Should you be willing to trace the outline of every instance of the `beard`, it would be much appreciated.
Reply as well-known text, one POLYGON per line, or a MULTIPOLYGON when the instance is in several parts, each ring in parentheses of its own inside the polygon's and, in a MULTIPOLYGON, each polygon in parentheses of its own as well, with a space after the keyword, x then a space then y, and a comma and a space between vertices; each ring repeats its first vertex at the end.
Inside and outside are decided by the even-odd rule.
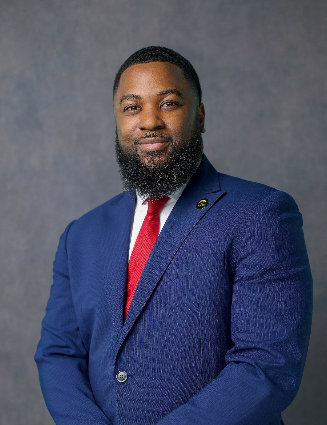
POLYGON ((124 188, 128 190, 136 190, 141 197, 149 197, 152 199, 158 199, 165 195, 168 196, 175 192, 179 187, 186 183, 195 171, 203 153, 203 143, 200 129, 196 129, 189 140, 179 140, 176 144, 176 139, 172 138, 171 143, 172 148, 166 161, 160 161, 160 151, 153 151, 147 152, 147 160, 144 164, 137 152, 137 141, 134 141, 132 149, 124 150, 121 146, 116 132, 116 142, 115 146, 117 161, 119 165, 124 188))

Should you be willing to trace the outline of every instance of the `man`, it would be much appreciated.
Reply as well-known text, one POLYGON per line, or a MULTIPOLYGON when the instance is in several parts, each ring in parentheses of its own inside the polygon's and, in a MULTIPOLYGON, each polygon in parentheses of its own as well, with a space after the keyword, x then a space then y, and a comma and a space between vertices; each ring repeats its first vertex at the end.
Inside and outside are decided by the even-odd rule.
POLYGON ((311 319, 311 276, 303 237, 301 215, 291 196, 266 186, 218 173, 202 153, 202 139, 205 114, 198 77, 191 64, 176 52, 162 47, 148 47, 133 54, 120 68, 114 83, 114 110, 117 127, 116 152, 126 191, 71 223, 61 237, 54 264, 54 281, 35 358, 38 365, 41 385, 46 403, 56 423, 60 425, 153 425, 281 425, 281 413, 293 399, 300 384, 308 342, 311 319))

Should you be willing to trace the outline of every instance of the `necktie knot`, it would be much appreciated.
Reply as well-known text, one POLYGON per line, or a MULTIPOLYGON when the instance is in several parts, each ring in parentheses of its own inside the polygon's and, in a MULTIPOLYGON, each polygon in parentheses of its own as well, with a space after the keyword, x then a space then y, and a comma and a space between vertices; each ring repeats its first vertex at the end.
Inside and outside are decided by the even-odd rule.
POLYGON ((146 200, 148 203, 148 210, 147 214, 150 215, 160 214, 160 210, 161 211, 163 207, 170 198, 168 196, 164 196, 160 198, 155 200, 148 198, 146 200))

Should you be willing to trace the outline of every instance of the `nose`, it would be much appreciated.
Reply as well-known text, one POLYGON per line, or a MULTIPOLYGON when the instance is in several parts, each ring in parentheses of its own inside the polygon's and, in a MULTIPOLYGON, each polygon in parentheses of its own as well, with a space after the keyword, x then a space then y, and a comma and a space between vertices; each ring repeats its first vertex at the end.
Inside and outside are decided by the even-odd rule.
POLYGON ((139 115, 139 128, 142 130, 154 130, 161 129, 165 127, 165 124, 159 110, 155 107, 144 107, 142 111, 139 115))

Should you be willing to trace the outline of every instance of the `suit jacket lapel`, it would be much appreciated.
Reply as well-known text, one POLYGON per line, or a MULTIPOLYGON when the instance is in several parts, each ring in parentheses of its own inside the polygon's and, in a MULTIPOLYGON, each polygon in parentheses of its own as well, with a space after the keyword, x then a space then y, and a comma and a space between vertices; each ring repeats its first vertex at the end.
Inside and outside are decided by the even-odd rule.
POLYGON ((105 232, 109 235, 107 245, 105 251, 106 264, 105 271, 105 286, 106 308, 110 307, 112 315, 112 323, 117 333, 123 325, 123 313, 128 261, 131 226, 132 226, 136 197, 132 192, 126 192, 121 200, 115 206, 115 213, 114 217, 110 216, 106 221, 105 232))
POLYGON ((196 224, 224 194, 220 187, 219 179, 219 175, 205 156, 196 173, 191 180, 173 209, 158 238, 142 274, 132 301, 126 320, 118 338, 117 344, 117 351, 146 304, 148 300, 183 241, 196 224), (202 199, 208 200, 208 205, 202 209, 197 208, 197 202, 202 199))

